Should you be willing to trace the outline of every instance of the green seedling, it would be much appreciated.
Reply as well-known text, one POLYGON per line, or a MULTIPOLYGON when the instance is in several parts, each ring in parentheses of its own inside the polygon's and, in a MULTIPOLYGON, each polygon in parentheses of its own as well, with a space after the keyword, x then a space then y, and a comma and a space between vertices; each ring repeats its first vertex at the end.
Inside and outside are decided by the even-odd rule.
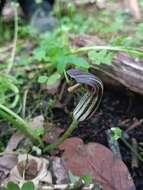
POLYGON ((15 183, 13 182, 8 182, 7 186, 2 189, 5 190, 36 190, 35 186, 34 186, 33 182, 26 182, 21 186, 23 187, 21 187, 15 183))

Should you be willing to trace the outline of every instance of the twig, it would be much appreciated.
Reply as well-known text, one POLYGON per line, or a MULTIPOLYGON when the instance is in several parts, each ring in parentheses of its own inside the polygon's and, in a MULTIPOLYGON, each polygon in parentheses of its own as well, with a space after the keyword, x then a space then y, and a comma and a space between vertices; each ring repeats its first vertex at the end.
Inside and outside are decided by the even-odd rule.
MULTIPOLYGON (((138 168, 138 159, 136 155, 132 153, 132 168, 138 168)), ((135 138, 132 138, 132 144, 133 148, 137 153, 138 146, 137 142, 135 138)))
POLYGON ((113 153, 117 158, 122 159, 121 156, 119 145, 117 140, 113 139, 111 132, 111 131, 109 128, 106 132, 107 136, 108 144, 113 153))
POLYGON ((14 11, 14 35, 13 46, 11 54, 11 58, 9 64, 8 63, 7 74, 9 74, 10 73, 14 64, 15 56, 16 52, 16 48, 18 33, 18 4, 16 3, 12 3, 12 4, 14 11))
POLYGON ((76 84, 75 85, 68 88, 68 92, 74 92, 77 88, 81 86, 82 85, 78 83, 76 84))
POLYGON ((135 119, 134 123, 127 129, 126 130, 125 132, 127 133, 132 130, 138 127, 140 127, 143 122, 143 119, 139 120, 135 119))
POLYGON ((66 82, 64 82, 61 88, 59 95, 59 101, 61 101, 66 87, 66 82))
MULTIPOLYGON (((68 188, 68 190, 70 190, 74 188, 74 184, 62 184, 60 185, 43 186, 41 189, 42 190, 66 190, 64 189, 68 188)), ((95 185, 93 184, 88 185, 90 186, 85 186, 81 189, 84 190, 92 190, 93 189, 95 185)))
POLYGON ((134 149, 127 141, 124 137, 119 138, 123 141, 123 142, 132 152, 132 154, 133 152, 142 163, 143 161, 143 157, 141 156, 140 155, 137 151, 136 153, 136 149, 135 151, 134 149))
POLYGON ((24 93, 23 100, 22 113, 22 117, 25 118, 26 104, 27 97, 29 89, 26 89, 24 93))

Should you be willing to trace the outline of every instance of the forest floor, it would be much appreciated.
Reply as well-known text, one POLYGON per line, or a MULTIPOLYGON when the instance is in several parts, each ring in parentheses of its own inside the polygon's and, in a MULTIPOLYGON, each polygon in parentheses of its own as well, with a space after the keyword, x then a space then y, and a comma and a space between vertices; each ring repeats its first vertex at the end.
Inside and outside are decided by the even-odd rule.
MULTIPOLYGON (((85 92, 83 91, 76 96, 68 93, 64 75, 60 78, 53 78, 54 74, 60 71, 56 67, 52 55, 45 55, 45 53, 49 47, 53 48, 57 57, 60 59, 67 51, 66 47, 67 39, 66 33, 71 34, 86 34, 98 37, 102 40, 116 45, 126 45, 138 47, 142 47, 143 37, 143 25, 142 21, 136 21, 135 19, 128 10, 122 11, 119 5, 119 11, 115 11, 118 7, 118 5, 111 1, 108 7, 100 10, 98 7, 95 14, 93 8, 89 6, 88 17, 84 12, 84 8, 81 9, 81 13, 77 13, 74 6, 69 7, 67 14, 64 9, 60 19, 60 32, 57 30, 54 34, 50 33, 51 41, 48 41, 46 35, 36 37, 28 31, 27 25, 20 20, 19 27, 17 45, 15 55, 15 62, 10 77, 13 77, 15 87, 8 83, 5 91, 2 80, 3 74, 0 83, 0 104, 3 104, 28 121, 38 116, 42 116, 46 133, 43 138, 46 143, 50 143, 55 142, 60 134, 64 131, 71 122, 71 112, 74 108, 78 97, 85 92), (17 94, 21 95, 14 107, 10 107, 12 101, 17 94), (48 133, 49 127, 58 127, 52 135, 55 137, 50 137, 48 133), (60 50, 60 40, 66 44, 62 51, 60 50), (47 64, 52 60, 53 68, 47 64), (9 92, 12 88, 12 95, 9 99, 9 92), (114 10, 115 16, 115 20, 111 12, 114 10), (51 76, 53 81, 47 82, 51 76), (48 76, 48 78, 43 78, 43 76, 48 76), (14 91, 17 87, 19 91, 14 91), (61 57, 58 54, 63 53, 61 57), (95 15, 97 16, 95 20, 95 15)), ((126 165, 133 180, 137 190, 143 190, 143 162, 132 152, 135 151, 143 158, 143 97, 123 87, 123 89, 114 89, 105 85, 103 97, 99 109, 90 119, 79 123, 78 128, 72 133, 71 137, 78 137, 83 140, 85 146, 90 143, 101 144, 110 149, 109 143, 107 139, 107 130, 113 128, 120 128, 123 132, 123 136, 125 140, 133 149, 133 151, 129 148, 127 144, 120 139, 118 141, 121 153, 121 159, 126 165)), ((1 21, 2 28, 0 30, 2 36, 0 39, 1 44, 0 55, 0 77, 7 69, 9 65, 9 59, 11 55, 12 48, 9 41, 13 42, 13 23, 7 25, 5 22, 1 21), (5 48, 4 53, 1 53, 1 48, 3 52, 3 48, 5 48)), ((9 143, 10 137, 15 133, 15 129, 10 127, 9 121, 5 118, 1 118, 0 123, 0 149, 2 154, 9 143)), ((51 153, 47 155, 63 157, 61 151, 51 153)), ((104 151, 100 154, 105 160, 104 151)), ((108 189, 111 190, 119 190, 114 187, 108 189)), ((2 175, 0 175, 0 183, 3 180, 2 175)), ((72 67, 76 66, 73 60, 72 67)), ((0 163, 0 172, 3 169, 0 163)), ((45 157, 44 153, 41 157, 45 157)), ((121 183, 118 187, 122 187, 121 183)), ((28 153, 32 151, 27 150, 28 153)), ((125 190, 131 190, 129 189, 122 189, 125 190)), ((6 71, 6 77, 8 76, 6 71)))

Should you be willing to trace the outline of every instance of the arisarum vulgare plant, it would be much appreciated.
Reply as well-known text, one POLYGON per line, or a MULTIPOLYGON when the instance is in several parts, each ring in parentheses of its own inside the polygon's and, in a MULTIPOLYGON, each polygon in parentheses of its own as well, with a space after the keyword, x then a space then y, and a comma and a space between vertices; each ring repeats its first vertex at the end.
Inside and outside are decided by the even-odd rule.
POLYGON ((81 71, 74 69, 72 69, 67 72, 70 77, 74 79, 78 83, 83 84, 88 86, 88 89, 84 96, 81 98, 78 104, 75 109, 74 108, 73 115, 74 119, 78 120, 79 121, 83 121, 86 119, 88 119, 95 113, 99 106, 103 95, 103 85, 102 81, 93 74, 81 71))
POLYGON ((73 120, 71 124, 67 130, 65 132, 58 140, 55 144, 51 144, 46 147, 44 151, 48 151, 57 148, 64 140, 70 136, 73 131, 77 128, 79 122, 83 121, 90 118, 96 111, 98 108, 100 104, 103 94, 103 84, 101 80, 93 74, 75 69, 71 69, 67 71, 67 74, 79 84, 83 84, 86 88, 86 92, 87 91, 83 97, 80 100, 73 112, 73 120))

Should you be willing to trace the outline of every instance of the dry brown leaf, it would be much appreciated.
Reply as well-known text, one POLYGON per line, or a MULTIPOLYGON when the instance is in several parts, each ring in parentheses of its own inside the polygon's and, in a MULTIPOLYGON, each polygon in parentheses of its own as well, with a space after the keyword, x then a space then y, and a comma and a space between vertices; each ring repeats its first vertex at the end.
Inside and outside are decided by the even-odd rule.
MULTIPOLYGON (((43 182, 52 183, 52 179, 51 175, 48 170, 49 163, 48 159, 40 158, 30 155, 24 154, 22 154, 18 156, 18 162, 16 166, 11 170, 10 175, 8 181, 12 181, 16 183, 22 184, 28 180, 24 178, 23 179, 23 174, 21 173, 25 173, 21 166, 22 166, 22 163, 25 163, 25 166, 26 172, 30 172, 29 174, 27 173, 28 176, 30 174, 31 178, 32 176, 34 177, 32 179, 29 179, 36 185, 37 185, 41 182, 43 182), (36 175, 34 176, 33 175, 34 173, 36 175), (35 164, 36 166, 36 167, 34 166, 35 164), (48 180, 50 181, 47 181, 48 180)), ((25 174, 24 177, 26 177, 25 174)))
POLYGON ((64 162, 60 157, 53 157, 52 162, 51 169, 53 176, 53 177, 55 180, 55 182, 54 180, 55 184, 68 184, 69 182, 69 177, 68 172, 65 167, 64 162))
POLYGON ((6 179, 9 174, 9 173, 11 170, 16 164, 18 160, 17 159, 17 155, 15 154, 9 154, 3 153, 5 154, 1 156, 0 159, 0 185, 2 184, 5 179, 6 179))
MULTIPOLYGON (((4 152, 7 153, 13 152, 14 151, 19 148, 25 149, 27 150, 32 145, 29 140, 27 140, 23 134, 19 132, 17 132, 13 134, 10 139, 6 148, 4 152)), ((44 117, 42 115, 38 115, 40 116, 37 116, 33 118, 29 121, 29 127, 31 127, 31 129, 35 131, 35 130, 39 130, 40 129, 42 131, 44 124, 44 117)))
POLYGON ((109 149, 102 145, 97 143, 90 143, 86 145, 83 142, 80 138, 79 138, 73 137, 75 138, 70 138, 65 141, 60 147, 60 149, 65 150, 63 157, 64 160, 67 168, 75 175, 79 176, 84 175, 92 175, 94 182, 99 183, 102 185, 104 190, 135 190, 135 187, 133 181, 127 168, 123 161, 115 157, 111 151, 109 149))
POLYGON ((7 153, 8 152, 9 153, 15 151, 17 147, 20 142, 20 141, 24 139, 24 135, 19 132, 17 132, 13 134, 10 139, 4 152, 7 153))
POLYGON ((55 143, 59 137, 61 133, 63 133, 64 130, 58 127, 55 127, 51 129, 51 130, 44 134, 43 139, 44 142, 49 143, 55 143))
POLYGON ((57 80, 54 84, 49 85, 51 84, 42 84, 42 89, 49 91, 48 92, 48 94, 52 94, 52 95, 56 94, 61 83, 61 79, 57 80))
POLYGON ((34 129, 43 128, 44 123, 44 119, 43 115, 38 115, 40 116, 37 116, 31 119, 31 121, 29 122, 31 129, 34 129))

